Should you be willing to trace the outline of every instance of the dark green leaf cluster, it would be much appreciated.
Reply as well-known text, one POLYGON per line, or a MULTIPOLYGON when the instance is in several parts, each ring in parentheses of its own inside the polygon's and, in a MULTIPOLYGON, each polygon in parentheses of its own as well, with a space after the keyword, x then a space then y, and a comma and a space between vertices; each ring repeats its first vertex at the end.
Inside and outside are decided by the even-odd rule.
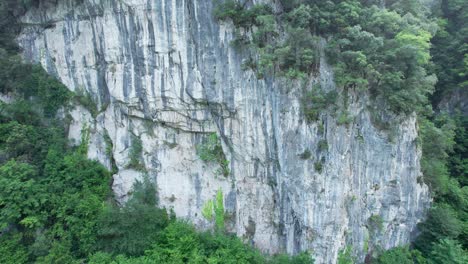
MULTIPOLYGON (((427 215, 427 219, 419 225, 420 234, 412 245, 417 251, 399 248, 384 253, 379 259, 378 263, 466 263, 468 259, 467 249, 468 245, 468 197, 467 176, 468 172, 467 161, 467 155, 468 144, 466 134, 468 126, 467 117, 456 111, 450 116, 445 113, 419 115, 419 126, 420 142, 423 150, 421 164, 424 180, 430 186, 434 199, 434 203, 427 215), (414 253, 420 252, 416 260, 414 253), (421 256, 425 257, 425 262, 421 256)), ((433 16, 439 16, 439 28, 432 42, 431 54, 434 62, 433 72, 437 74, 439 81, 436 86, 436 92, 431 98, 433 106, 437 106, 443 98, 451 95, 454 90, 466 88, 466 66, 460 58, 465 58, 467 53, 466 44, 468 17, 468 3, 464 1, 442 0, 433 5, 433 16)))
POLYGON ((129 153, 129 162, 127 165, 128 168, 132 168, 136 170, 143 171, 145 171, 145 167, 143 164, 143 158, 142 156, 143 152, 143 148, 141 139, 137 136, 133 134, 132 133, 131 137, 129 153))
POLYGON ((336 91, 324 92, 319 86, 315 86, 309 91, 305 91, 302 100, 302 106, 304 113, 307 122, 314 122, 318 120, 322 112, 330 107, 335 107, 338 95, 336 91))
POLYGON ((130 257, 122 255, 114 256, 108 253, 99 252, 93 255, 90 259, 90 264, 110 263, 113 261, 120 263, 230 263, 234 264, 241 263, 282 263, 286 264, 290 263, 299 264, 313 263, 313 259, 307 254, 303 254, 293 257, 282 255, 267 259, 258 251, 247 246, 234 236, 228 236, 218 233, 205 232, 201 233, 197 232, 194 227, 184 222, 178 221, 174 221, 169 224, 158 236, 156 243, 146 250, 144 256, 136 257, 130 257))
MULTIPOLYGON (((216 220, 218 228, 216 232, 199 232, 192 226, 186 222, 176 220, 174 216, 168 216, 165 209, 157 208, 156 192, 153 183, 146 179, 142 182, 136 182, 132 197, 122 208, 114 205, 107 205, 98 220, 98 251, 89 256, 89 263, 111 263, 115 261, 119 263, 298 263, 313 263, 313 259, 307 254, 302 254, 296 257, 284 256, 283 255, 271 258, 267 258, 258 251, 248 246, 235 236, 225 234, 220 223, 216 220), (279 258, 285 262, 278 262, 279 258)), ((215 215, 223 215, 222 193, 218 191, 216 199, 215 211, 222 210, 215 215)))
POLYGON ((136 182, 134 186, 132 196, 124 206, 120 207, 114 204, 109 204, 104 207, 98 219, 97 238, 98 236, 97 248, 104 252, 115 254, 121 254, 129 256, 139 256, 144 254, 144 251, 157 241, 159 234, 169 223, 169 217, 165 209, 157 208, 158 204, 156 199, 157 195, 153 183, 146 178, 143 182, 136 182))
MULTIPOLYGON (((386 8, 382 8, 382 1, 336 0, 325 1, 313 0, 280 1, 284 12, 273 13, 251 12, 260 7, 256 5, 249 7, 236 1, 229 1, 216 7, 215 17, 224 20, 230 18, 236 27, 245 29, 238 35, 243 39, 235 43, 251 44, 254 48, 252 57, 245 66, 251 68, 257 72, 258 77, 262 78, 266 73, 276 73, 289 78, 307 77, 320 65, 320 37, 327 40, 326 51, 328 60, 334 65, 336 81, 340 87, 370 91, 376 101, 387 103, 387 108, 396 113, 408 113, 424 110, 424 106, 428 103, 427 96, 432 92, 436 78, 426 72, 430 61, 429 42, 436 26, 424 15, 428 10, 416 0, 404 1, 385 1, 386 8), (280 29, 286 33, 284 37, 279 37, 280 29), (250 19, 241 19, 246 16, 250 19), (250 21, 245 23, 240 21, 250 21)), ((262 11, 266 9, 262 4, 262 11)))
POLYGON ((197 145, 197 153, 201 160, 205 162, 214 162, 220 166, 220 174, 226 177, 229 175, 229 161, 227 160, 222 148, 221 142, 216 133, 210 133, 203 143, 197 145))
POLYGON ((426 264, 427 260, 423 257, 419 251, 415 250, 411 250, 407 247, 397 247, 384 252, 375 261, 376 264, 392 264, 396 263, 403 264, 426 264))
POLYGON ((438 20, 438 28, 437 32, 432 40, 431 54, 435 63, 433 71, 437 74, 438 80, 436 87, 435 96, 432 98, 434 107, 445 97, 458 90, 465 91, 468 89, 468 3, 467 1, 445 0, 440 0, 437 4, 433 5, 433 14, 438 20))
MULTIPOLYGON (((468 196, 467 177, 468 173, 467 158, 468 143, 466 133, 468 126, 467 117, 456 110, 451 116, 441 113, 420 118, 419 122, 423 153, 421 163, 425 181, 430 187, 433 192, 435 202, 427 217, 426 221, 420 224, 420 234, 413 246, 422 252, 433 263, 467 263, 468 235, 468 196)), ((466 44, 468 29, 468 3, 464 1, 443 0, 433 7, 433 14, 439 16, 439 30, 432 40, 433 46, 431 50, 434 63, 434 71, 438 76, 439 81, 436 86, 436 92, 432 97, 432 102, 436 107, 443 98, 451 95, 453 91, 466 88, 466 66, 461 59, 466 57, 468 50, 466 44)))
MULTIPOLYGON (((34 111, 38 114, 41 114, 50 117, 54 116, 59 108, 67 106, 67 101, 71 98, 71 94, 67 88, 56 79, 50 76, 38 65, 29 65, 21 62, 21 58, 17 55, 11 54, 0 46, 0 78, 2 81, 0 84, 0 92, 4 94, 9 94, 29 102, 24 104, 35 104, 39 107, 32 107, 28 110, 34 111), (37 112, 40 108, 41 112, 37 112)), ((16 114, 23 114, 19 111, 15 111, 16 114)))
POLYGON ((215 7, 214 11, 214 15, 217 19, 221 20, 225 20, 229 19, 233 22, 236 27, 248 28, 254 26, 261 26, 261 21, 257 19, 259 17, 272 14, 272 10, 270 6, 262 4, 258 5, 254 5, 251 9, 246 9, 240 2, 233 0, 229 0, 222 3, 218 3, 215 7))

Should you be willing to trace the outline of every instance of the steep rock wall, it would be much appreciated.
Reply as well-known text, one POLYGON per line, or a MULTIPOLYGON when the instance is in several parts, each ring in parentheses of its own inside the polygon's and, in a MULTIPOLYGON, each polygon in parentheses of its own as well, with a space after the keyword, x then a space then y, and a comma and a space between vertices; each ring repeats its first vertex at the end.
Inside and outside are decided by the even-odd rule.
MULTIPOLYGON (((369 100, 365 94, 350 91, 347 108, 354 120, 348 125, 338 125, 336 115, 324 112, 320 122, 307 124, 301 109, 302 87, 291 82, 273 78, 258 80, 253 72, 242 70, 243 53, 229 46, 234 34, 232 25, 215 21, 212 16, 212 0, 95 0, 71 1, 44 1, 38 9, 32 10, 22 18, 27 25, 18 39, 27 60, 40 63, 73 91, 88 92, 98 104, 99 112, 95 115, 79 105, 71 113, 70 138, 79 141, 84 127, 90 132, 89 157, 100 161, 111 169, 113 162, 119 171, 114 176, 113 188, 118 199, 124 201, 134 180, 141 178, 143 173, 128 167, 133 134, 142 140, 144 166, 150 178, 155 180, 161 205, 174 209, 178 216, 189 219, 203 229, 211 225, 200 215, 203 204, 214 196, 218 189, 223 190, 226 211, 229 216, 228 229, 264 251, 271 253, 285 251, 292 253, 312 249, 318 263, 335 263, 339 251, 350 245, 360 260, 377 246, 387 248, 407 243, 429 202, 428 188, 418 182, 420 153, 416 145, 417 129, 415 117, 406 118, 394 127, 391 137, 374 126, 368 108, 369 100), (224 153, 229 161, 230 175, 226 178, 218 173, 219 166, 213 163, 205 163, 196 155, 196 146, 213 131, 221 138, 224 153), (308 160, 299 157, 307 148, 312 154, 308 160), (317 162, 323 162, 322 173, 313 168, 317 162), (326 139, 328 150, 318 147, 326 139)), ((325 90, 335 89, 332 71, 322 57, 319 73, 310 79, 309 85, 319 82, 325 90)))

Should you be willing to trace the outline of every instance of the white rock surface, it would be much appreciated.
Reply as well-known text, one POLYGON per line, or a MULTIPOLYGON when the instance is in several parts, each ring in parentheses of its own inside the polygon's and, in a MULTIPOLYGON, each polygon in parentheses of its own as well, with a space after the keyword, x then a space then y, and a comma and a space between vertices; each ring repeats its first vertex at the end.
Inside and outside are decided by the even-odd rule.
MULTIPOLYGON (((47 71, 56 76, 71 90, 89 92, 102 110, 95 119, 85 108, 78 107, 73 111, 70 137, 80 142, 82 127, 88 127, 90 132, 89 157, 98 160, 108 167, 112 168, 112 156, 119 171, 114 177, 113 187, 118 199, 125 201, 133 181, 142 177, 143 173, 127 168, 132 134, 142 139, 144 165, 150 177, 156 181, 161 205, 173 209, 179 217, 187 218, 202 228, 210 226, 201 215, 201 208, 220 188, 225 195, 225 207, 232 216, 228 225, 230 230, 265 252, 273 253, 283 251, 291 253, 312 249, 317 263, 335 263, 339 251, 351 244, 355 254, 363 261, 367 242, 370 251, 378 245, 387 248, 408 243, 418 221, 422 219, 429 202, 428 187, 418 183, 420 152, 416 144, 417 130, 415 117, 408 118, 393 130, 393 141, 371 123, 367 96, 350 91, 348 111, 355 119, 347 126, 337 124, 335 115, 323 114, 321 123, 325 131, 319 132, 319 123, 307 124, 301 111, 301 90, 291 83, 272 78, 259 81, 251 71, 242 71, 241 65, 246 56, 229 45, 234 30, 228 22, 220 24, 212 18, 212 0, 85 0, 80 4, 68 1, 45 1, 40 8, 30 11, 22 20, 29 24, 18 38, 27 60, 41 63, 47 71), (230 176, 226 178, 216 173, 219 166, 202 162, 196 154, 196 147, 209 132, 216 132, 222 140, 223 148, 230 163, 230 176), (371 215, 381 215, 384 227, 379 231, 368 230, 371 215), (302 160, 299 156, 306 148, 312 152, 311 160, 302 160), (319 151, 318 144, 322 140, 328 141, 329 151, 319 151), (314 171, 314 162, 324 161, 323 173, 314 171), (108 146, 105 137, 111 138, 112 146, 108 146)), ((311 81, 319 81, 326 90, 334 89, 332 72, 322 58, 319 76, 311 81)))

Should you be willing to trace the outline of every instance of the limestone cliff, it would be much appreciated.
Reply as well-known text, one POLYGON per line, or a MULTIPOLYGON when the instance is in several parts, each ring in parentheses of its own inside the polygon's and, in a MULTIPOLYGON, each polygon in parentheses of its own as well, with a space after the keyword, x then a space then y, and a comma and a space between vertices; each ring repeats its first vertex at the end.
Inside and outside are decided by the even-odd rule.
MULTIPOLYGON (((408 243, 429 202, 428 188, 420 182, 420 151, 416 143, 417 129, 415 116, 400 120, 389 135, 373 125, 366 95, 350 92, 347 107, 353 119, 349 125, 338 125, 335 114, 323 112, 320 122, 307 123, 302 112, 301 103, 302 88, 292 82, 270 77, 258 80, 253 72, 241 70, 244 54, 230 45, 235 31, 230 23, 220 23, 212 17, 212 0, 93 0, 67 1, 45 1, 22 18, 27 25, 18 38, 26 60, 41 63, 48 72, 58 77, 70 90, 89 94, 98 105, 98 111, 90 111, 78 105, 71 113, 70 138, 80 141, 83 128, 90 130, 89 157, 98 160, 110 168, 114 165, 119 170, 114 176, 113 188, 119 200, 124 201, 134 180, 141 178, 144 170, 156 182, 161 205, 174 210, 177 216, 189 219, 202 229, 211 226, 200 214, 205 201, 213 198, 218 189, 223 189, 226 211, 229 216, 228 229, 264 251, 271 253, 283 251, 291 253, 312 249, 317 263, 335 263, 339 251, 350 245, 361 260, 377 246, 387 248, 408 243), (195 149, 213 131, 219 136, 229 166, 229 177, 219 175, 219 164, 202 162, 195 149), (128 167, 134 137, 141 138, 143 171, 128 167), (308 149, 311 157, 301 156, 308 149), (318 163, 323 164, 321 169, 315 168, 318 163)), ((335 89, 332 70, 322 57, 319 73, 310 79, 310 84, 319 82, 325 91, 335 89)))

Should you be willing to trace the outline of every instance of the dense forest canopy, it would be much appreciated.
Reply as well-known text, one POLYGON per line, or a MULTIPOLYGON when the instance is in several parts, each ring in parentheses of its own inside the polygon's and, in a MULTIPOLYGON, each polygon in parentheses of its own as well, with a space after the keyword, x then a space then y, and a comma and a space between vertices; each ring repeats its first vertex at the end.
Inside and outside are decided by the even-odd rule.
MULTIPOLYGON (((304 79, 316 73, 320 62, 320 49, 324 50, 327 59, 334 67, 337 85, 341 89, 370 94, 374 103, 384 103, 387 111, 397 115, 418 114, 424 181, 430 186, 434 200, 426 221, 419 226, 420 233, 412 245, 385 251, 370 252, 366 260, 373 263, 467 263, 468 232, 467 141, 467 117, 461 112, 448 114, 437 108, 440 101, 455 89, 468 89, 468 0, 436 0, 424 5, 419 0, 328 0, 280 0, 280 12, 269 5, 252 5, 250 1, 215 1, 214 16, 220 20, 232 22, 236 28, 236 38, 232 44, 250 54, 244 68, 254 70, 259 78, 277 76, 281 78, 304 79)), ((48 75, 40 66, 23 63, 14 39, 21 29, 18 17, 40 0, 5 0, 0 3, 0 93, 12 95, 15 99, 12 103, 0 103, 0 263, 312 263, 312 258, 306 253, 293 257, 282 255, 267 257, 224 230, 224 211, 216 200, 203 213, 215 222, 216 230, 198 233, 190 224, 177 220, 173 214, 158 206, 154 185, 149 179, 135 184, 132 198, 123 207, 116 204, 110 190, 111 173, 99 164, 86 158, 88 139, 85 127, 80 146, 71 146, 66 138, 67 116, 58 115, 59 110, 70 108, 75 102, 92 104, 81 95, 71 93, 59 81, 48 75)), ((337 92, 325 94, 317 86, 304 97, 304 113, 310 123, 319 119, 319 113, 336 102, 337 92)), ((350 249, 340 252, 338 263, 355 263, 350 249)))

